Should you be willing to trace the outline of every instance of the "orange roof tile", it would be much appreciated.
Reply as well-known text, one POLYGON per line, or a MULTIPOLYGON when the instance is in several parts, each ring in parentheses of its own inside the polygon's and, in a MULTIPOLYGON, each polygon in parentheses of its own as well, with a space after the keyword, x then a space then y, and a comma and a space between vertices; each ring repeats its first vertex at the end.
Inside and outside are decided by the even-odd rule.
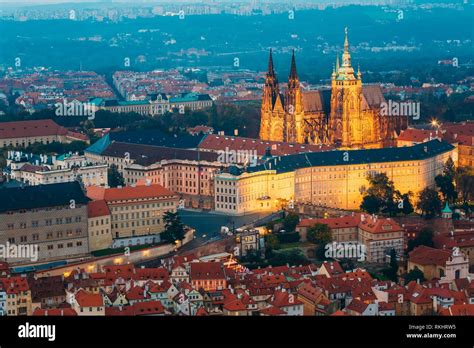
POLYGON ((106 216, 110 215, 110 211, 107 205, 105 200, 99 200, 95 201, 91 201, 89 202, 87 207, 88 213, 88 217, 91 218, 106 216))

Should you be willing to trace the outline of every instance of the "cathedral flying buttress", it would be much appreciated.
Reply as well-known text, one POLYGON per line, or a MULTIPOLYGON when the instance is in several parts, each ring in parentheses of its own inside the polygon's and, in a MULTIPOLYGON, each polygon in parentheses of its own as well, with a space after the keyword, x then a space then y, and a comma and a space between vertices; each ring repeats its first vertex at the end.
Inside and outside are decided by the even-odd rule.
POLYGON ((407 119, 403 117, 382 117, 380 109, 385 100, 379 85, 369 85, 363 86, 360 69, 356 74, 352 66, 347 29, 346 27, 342 64, 339 64, 339 57, 336 58, 336 63, 331 76, 331 88, 327 89, 304 91, 301 86, 297 71, 295 55, 293 51, 287 87, 282 94, 274 68, 271 50, 263 93, 261 115, 260 138, 264 140, 318 144, 330 144, 344 148, 365 148, 391 146, 401 130, 407 128, 407 119))

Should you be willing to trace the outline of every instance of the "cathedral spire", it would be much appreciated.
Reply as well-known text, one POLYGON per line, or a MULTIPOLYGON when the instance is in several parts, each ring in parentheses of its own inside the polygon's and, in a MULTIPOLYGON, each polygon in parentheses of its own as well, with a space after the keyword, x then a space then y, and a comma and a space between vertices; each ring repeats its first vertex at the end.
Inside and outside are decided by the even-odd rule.
POLYGON ((338 68, 336 68, 337 78, 337 79, 346 80, 352 80, 356 79, 354 75, 354 70, 351 64, 351 58, 349 50, 348 29, 346 26, 345 31, 344 50, 342 56, 342 64, 343 65, 339 66, 339 61, 337 61, 338 68))
POLYGON ((293 49, 292 55, 291 66, 290 71, 289 80, 296 80, 298 79, 297 68, 296 70, 295 53, 293 49))
POLYGON ((340 67, 339 61, 339 57, 340 56, 336 55, 336 73, 338 72, 340 67))
POLYGON ((270 48, 269 58, 268 69, 268 75, 273 76, 275 75, 273 61, 272 53, 272 49, 270 48))
POLYGON ((345 37, 344 48, 344 52, 348 52, 349 48, 348 35, 348 27, 345 27, 345 37))
POLYGON ((345 29, 345 34, 344 51, 342 57, 342 66, 345 67, 351 67, 351 59, 349 51, 348 31, 348 30, 347 26, 345 29))

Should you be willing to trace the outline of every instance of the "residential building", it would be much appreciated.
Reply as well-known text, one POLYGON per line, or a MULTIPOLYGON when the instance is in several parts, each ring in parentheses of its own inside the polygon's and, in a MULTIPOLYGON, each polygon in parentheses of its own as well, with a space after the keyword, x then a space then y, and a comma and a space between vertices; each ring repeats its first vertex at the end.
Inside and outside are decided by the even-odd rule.
POLYGON ((190 276, 191 284, 197 289, 202 288, 206 291, 212 291, 225 289, 227 286, 227 282, 223 265, 221 262, 190 262, 190 276))
POLYGON ((26 276, 9 276, 5 278, 0 278, 0 283, 2 283, 4 291, 6 292, 6 301, 5 312, 7 316, 30 316, 32 313, 32 302, 31 293, 26 276))
POLYGON ((449 259, 451 255, 451 252, 447 250, 436 249, 422 245, 422 246, 417 247, 409 253, 408 259, 407 272, 414 270, 416 268, 423 272, 425 279, 430 280, 434 278, 443 278, 446 274, 446 263, 449 259))
POLYGON ((104 200, 108 206, 111 216, 111 224, 112 238, 116 239, 119 238, 137 236, 158 234, 163 232, 165 224, 163 220, 163 216, 165 212, 176 212, 178 205, 178 197, 174 193, 160 185, 156 184, 151 185, 147 185, 112 188, 106 188, 94 186, 87 187, 87 195, 94 200, 104 200))
POLYGON ((391 250, 395 250, 397 256, 402 256, 404 249, 404 229, 391 218, 379 218, 375 216, 362 215, 363 219, 359 225, 359 234, 358 232, 359 243, 365 245, 366 249, 366 262, 377 262, 379 263, 388 262, 388 257, 391 250))
POLYGON ((84 135, 68 131, 65 127, 60 126, 50 119, 46 119, 44 120, 18 121, 12 122, 0 122, 0 148, 9 147, 18 148, 16 147, 21 147, 25 148, 35 143, 48 144, 54 142, 69 143, 76 140, 83 141, 89 141, 84 135))
POLYGON ((68 258, 74 258, 86 255, 89 251, 87 216, 87 204, 89 200, 85 195, 78 182, 65 183, 0 189, 0 204, 0 243, 4 245, 8 242, 17 245, 29 245, 31 250, 37 250, 37 260, 30 255, 17 256, 7 260, 10 264, 42 262, 68 258))
POLYGON ((74 294, 70 297, 70 303, 72 308, 76 311, 77 315, 82 316, 105 316, 105 311, 104 302, 102 296, 96 293, 90 293, 82 289, 80 289, 74 294))
POLYGON ((111 214, 108 206, 105 200, 90 201, 87 206, 88 215, 88 219, 89 251, 92 251, 104 249, 111 247, 113 240, 111 218, 111 214))

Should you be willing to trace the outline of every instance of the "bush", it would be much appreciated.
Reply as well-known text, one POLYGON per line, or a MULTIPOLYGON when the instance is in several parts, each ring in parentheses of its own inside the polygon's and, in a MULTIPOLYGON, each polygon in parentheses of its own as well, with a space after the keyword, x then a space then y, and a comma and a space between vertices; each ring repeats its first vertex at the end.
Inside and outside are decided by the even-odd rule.
POLYGON ((281 233, 276 235, 278 239, 279 243, 283 244, 288 243, 294 243, 299 242, 300 238, 300 236, 298 232, 293 232, 289 233, 281 233))
POLYGON ((288 264, 291 266, 294 265, 301 265, 308 264, 309 261, 300 249, 291 249, 289 250, 283 250, 274 252, 273 257, 269 260, 269 264, 273 266, 280 266, 288 264))

